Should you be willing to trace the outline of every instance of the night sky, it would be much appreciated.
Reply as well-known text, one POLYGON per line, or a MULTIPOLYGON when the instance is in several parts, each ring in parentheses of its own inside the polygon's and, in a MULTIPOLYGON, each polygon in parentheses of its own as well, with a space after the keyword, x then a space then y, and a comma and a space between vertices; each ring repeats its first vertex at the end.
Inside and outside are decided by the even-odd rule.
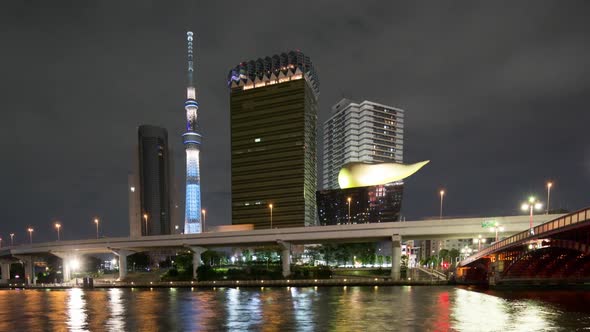
POLYGON ((25 238, 27 225, 35 228, 35 241, 56 239, 52 221, 61 220, 64 239, 94 237, 93 216, 100 216, 105 236, 127 236, 127 180, 138 124, 160 125, 168 129, 171 147, 175 150, 176 182, 184 182, 184 154, 181 137, 184 127, 186 29, 192 29, 197 36, 197 81, 200 125, 204 138, 201 163, 202 195, 209 225, 230 223, 230 155, 228 70, 239 62, 298 48, 312 58, 321 82, 319 124, 328 118, 331 106, 344 96, 359 101, 369 100, 405 109, 405 163, 431 159, 431 163, 406 181, 403 214, 408 220, 438 215, 439 189, 446 188, 445 214, 455 216, 518 215, 520 204, 530 193, 546 199, 545 181, 553 179, 552 206, 573 210, 590 205, 590 8, 590 1, 465 1, 461 2, 443 1, 363 1, 353 5, 343 1, 202 1, 193 3, 173 1, 102 2, 88 1, 3 1, 0 5, 0 19, 1 209, 0 235, 6 243, 12 231, 19 242, 25 238))

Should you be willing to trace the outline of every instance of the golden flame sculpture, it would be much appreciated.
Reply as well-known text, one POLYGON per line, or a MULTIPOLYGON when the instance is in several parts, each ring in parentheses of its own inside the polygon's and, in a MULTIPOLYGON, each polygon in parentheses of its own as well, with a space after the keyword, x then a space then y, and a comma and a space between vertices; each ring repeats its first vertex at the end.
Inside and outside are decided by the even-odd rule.
POLYGON ((350 163, 343 166, 338 175, 338 181, 341 189, 378 185, 399 181, 408 177, 416 172, 429 162, 429 160, 424 161, 408 165, 397 163, 387 163, 371 164, 359 162, 350 163))

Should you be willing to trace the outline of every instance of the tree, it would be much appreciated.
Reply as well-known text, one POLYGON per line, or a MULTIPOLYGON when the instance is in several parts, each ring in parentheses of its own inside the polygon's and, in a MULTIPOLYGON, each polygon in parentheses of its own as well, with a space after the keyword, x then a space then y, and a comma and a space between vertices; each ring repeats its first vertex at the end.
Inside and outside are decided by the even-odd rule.
POLYGON ((349 260, 350 259, 352 258, 348 247, 344 245, 338 245, 335 247, 335 251, 334 256, 337 262, 337 264, 342 265, 346 264, 349 260))
POLYGON ((402 255, 401 258, 401 267, 403 268, 407 268, 408 266, 409 257, 406 255, 402 255))
POLYGON ((384 257, 382 255, 378 255, 377 258, 377 264, 380 266, 382 266, 384 262, 384 257))
POLYGON ((329 266, 333 259, 334 259, 336 248, 334 244, 329 243, 329 244, 322 244, 319 250, 322 255, 323 255, 323 258, 328 266, 329 266))
POLYGON ((458 249, 454 248, 449 251, 449 258, 453 264, 460 255, 460 253, 458 249))
POLYGON ((449 251, 446 249, 441 249, 438 255, 440 259, 440 263, 444 262, 445 261, 449 262, 449 251))
POLYGON ((307 256, 308 256, 310 261, 310 265, 315 265, 315 261, 317 261, 321 256, 320 247, 316 246, 310 246, 306 248, 305 247, 305 252, 307 256))
POLYGON ((210 250, 208 250, 201 254, 201 259, 205 265, 210 265, 212 266, 217 265, 221 265, 222 260, 225 256, 224 253, 216 251, 210 250))
POLYGON ((400 272, 400 276, 403 278, 407 278, 407 273, 409 257, 406 255, 402 255, 400 261, 401 261, 400 272))
POLYGON ((182 253, 177 253, 177 255, 173 258, 174 262, 174 265, 179 272, 191 271, 191 275, 192 273, 192 263, 193 255, 192 253, 180 252, 182 253))
POLYGON ((150 258, 148 254, 141 252, 139 252, 128 256, 127 261, 128 266, 134 267, 134 263, 135 264, 135 268, 144 269, 149 267, 150 265, 150 258))
POLYGON ((245 249, 242 252, 242 256, 245 257, 246 261, 249 262, 252 260, 252 255, 250 251, 251 250, 245 249))

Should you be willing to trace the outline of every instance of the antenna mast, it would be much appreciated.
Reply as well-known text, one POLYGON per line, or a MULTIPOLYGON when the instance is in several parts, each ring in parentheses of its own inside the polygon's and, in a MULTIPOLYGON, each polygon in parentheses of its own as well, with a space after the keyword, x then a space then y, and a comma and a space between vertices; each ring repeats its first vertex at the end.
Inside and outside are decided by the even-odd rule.
POLYGON ((194 71, 193 50, 193 32, 189 31, 187 33, 188 61, 188 84, 190 87, 194 86, 194 77, 193 79, 194 71))

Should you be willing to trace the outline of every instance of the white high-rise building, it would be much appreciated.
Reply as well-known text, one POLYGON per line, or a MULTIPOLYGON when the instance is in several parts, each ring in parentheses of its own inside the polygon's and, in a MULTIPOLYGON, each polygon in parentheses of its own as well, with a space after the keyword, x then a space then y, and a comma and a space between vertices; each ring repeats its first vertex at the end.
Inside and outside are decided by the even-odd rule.
POLYGON ((343 99, 332 107, 332 116, 323 124, 323 137, 324 153, 323 158, 322 185, 323 189, 338 189, 338 173, 342 166, 351 162, 381 163, 386 162, 403 163, 403 137, 404 111, 401 109, 373 102, 365 101, 359 104, 347 99, 343 99))

